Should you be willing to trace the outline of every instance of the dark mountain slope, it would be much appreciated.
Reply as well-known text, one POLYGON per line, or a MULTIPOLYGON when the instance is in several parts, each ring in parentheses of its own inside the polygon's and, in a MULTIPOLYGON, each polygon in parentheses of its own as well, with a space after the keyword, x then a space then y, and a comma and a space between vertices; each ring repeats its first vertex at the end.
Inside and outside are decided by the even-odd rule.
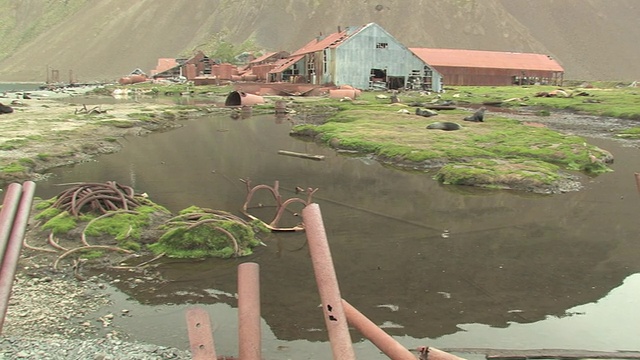
POLYGON ((636 44, 639 34, 640 4, 635 0, 399 0, 360 0, 356 1, 328 0, 202 0, 186 1, 164 0, 104 0, 98 1, 76 0, 0 0, 0 81, 45 81, 47 67, 59 70, 62 81, 67 81, 70 70, 79 81, 113 80, 137 68, 147 71, 154 67, 159 57, 175 57, 211 43, 212 37, 225 33, 227 40, 239 43, 252 38, 266 50, 294 50, 319 34, 333 32, 340 27, 376 22, 409 47, 434 47, 544 53, 556 57, 565 68, 567 79, 606 80, 635 80, 640 77, 640 68, 633 64, 640 56, 640 48, 636 44))

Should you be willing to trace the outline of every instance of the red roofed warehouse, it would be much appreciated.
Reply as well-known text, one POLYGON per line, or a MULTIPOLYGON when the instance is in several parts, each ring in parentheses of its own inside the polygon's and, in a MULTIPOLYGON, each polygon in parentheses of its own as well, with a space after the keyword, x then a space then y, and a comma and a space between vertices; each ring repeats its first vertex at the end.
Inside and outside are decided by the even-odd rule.
POLYGON ((457 86, 466 85, 475 85, 496 86, 534 84, 562 85, 564 70, 560 64, 549 56, 540 54, 487 51, 452 49, 410 48, 411 51, 442 74, 447 85, 457 86))

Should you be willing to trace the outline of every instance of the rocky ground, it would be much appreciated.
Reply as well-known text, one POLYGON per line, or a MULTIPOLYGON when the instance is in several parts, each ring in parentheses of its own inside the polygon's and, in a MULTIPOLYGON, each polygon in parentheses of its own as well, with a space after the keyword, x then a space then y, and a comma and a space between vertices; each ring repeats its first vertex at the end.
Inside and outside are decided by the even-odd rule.
MULTIPOLYGON (((79 277, 68 264, 56 272, 51 265, 56 256, 42 251, 26 248, 22 253, 0 340, 0 359, 191 359, 188 351, 132 342, 127 334, 119 330, 112 320, 118 316, 129 316, 125 308, 118 314, 108 313, 104 310, 111 301, 105 287, 111 280, 105 277, 79 277)), ((6 164, 24 158, 38 158, 38 154, 47 153, 50 162, 40 159, 39 170, 62 163, 78 162, 100 153, 118 151, 118 142, 104 139, 140 135, 154 130, 135 122, 131 127, 98 126, 100 119, 78 117, 75 113, 83 107, 73 103, 72 98, 64 101, 41 99, 20 100, 24 105, 11 116, 0 115, 0 139, 29 137, 37 140, 15 150, 0 150, 0 164, 6 164), (62 141, 51 133, 65 135, 62 141)), ((549 116, 539 117, 523 112, 513 116, 524 122, 543 125, 564 132, 582 136, 613 138, 616 131, 638 125, 634 121, 557 112, 549 116)), ((105 107, 110 120, 125 119, 128 112, 139 111, 140 104, 122 104, 105 107)), ((21 175, 27 178, 37 180, 39 173, 35 172, 21 175)), ((176 122, 166 122, 155 126, 177 126, 176 122)), ((629 142, 630 146, 637 146, 637 142, 629 142)))

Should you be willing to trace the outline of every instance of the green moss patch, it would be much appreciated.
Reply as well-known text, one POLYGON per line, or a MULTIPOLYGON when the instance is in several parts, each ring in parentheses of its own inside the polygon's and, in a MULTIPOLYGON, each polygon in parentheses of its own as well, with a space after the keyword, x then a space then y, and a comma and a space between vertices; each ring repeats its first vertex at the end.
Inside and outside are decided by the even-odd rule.
POLYGON ((469 114, 466 110, 443 110, 435 117, 416 116, 412 107, 406 107, 410 112, 402 111, 402 106, 388 104, 371 107, 363 103, 344 105, 339 113, 329 118, 326 123, 318 125, 305 124, 293 127, 292 135, 310 137, 331 147, 373 155, 383 162, 414 168, 442 168, 436 179, 446 183, 492 187, 506 187, 521 183, 519 188, 551 183, 559 178, 558 171, 563 169, 583 172, 592 175, 611 171, 607 164, 613 158, 607 151, 586 143, 583 138, 565 135, 545 128, 527 126, 516 120, 490 114, 485 117, 485 122, 465 122, 461 119, 469 114), (430 130, 425 128, 435 121, 456 122, 462 125, 462 129, 453 131, 430 130))
POLYGON ((252 253, 252 248, 260 244, 257 234, 266 230, 259 222, 249 223, 227 212, 192 207, 182 211, 180 215, 170 220, 163 228, 165 232, 157 242, 147 247, 156 254, 164 253, 168 257, 183 258, 219 257, 224 258, 248 255, 252 253))

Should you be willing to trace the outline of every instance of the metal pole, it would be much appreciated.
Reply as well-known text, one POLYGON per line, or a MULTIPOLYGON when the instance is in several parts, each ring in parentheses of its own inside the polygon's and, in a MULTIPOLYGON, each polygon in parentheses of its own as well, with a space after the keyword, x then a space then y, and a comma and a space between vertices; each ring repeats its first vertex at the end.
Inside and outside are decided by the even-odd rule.
POLYGON ((400 344, 394 339, 366 317, 344 299, 342 301, 343 306, 348 322, 369 340, 379 349, 392 360, 416 360, 416 357, 407 349, 400 344))
POLYGON ((312 203, 306 206, 302 211, 303 220, 317 284, 320 295, 324 317, 332 349, 334 360, 350 360, 355 359, 355 354, 353 349, 347 321, 344 311, 336 275, 320 211, 319 204, 312 203))
MULTIPOLYGON (((22 192, 17 210, 12 224, 10 237, 3 254, 2 261, 0 268, 0 334, 2 331, 5 317, 17 266, 19 259, 27 224, 29 219, 29 215, 31 211, 32 203, 36 185, 33 181, 27 181, 22 186, 18 185, 22 192)), ((3 205, 2 213, 5 210, 3 205)), ((2 224, 3 227, 7 224, 2 224)))
POLYGON ((259 265, 256 263, 248 262, 238 265, 238 305, 239 335, 239 358, 243 360, 261 360, 261 335, 260 312, 260 294, 259 265))

